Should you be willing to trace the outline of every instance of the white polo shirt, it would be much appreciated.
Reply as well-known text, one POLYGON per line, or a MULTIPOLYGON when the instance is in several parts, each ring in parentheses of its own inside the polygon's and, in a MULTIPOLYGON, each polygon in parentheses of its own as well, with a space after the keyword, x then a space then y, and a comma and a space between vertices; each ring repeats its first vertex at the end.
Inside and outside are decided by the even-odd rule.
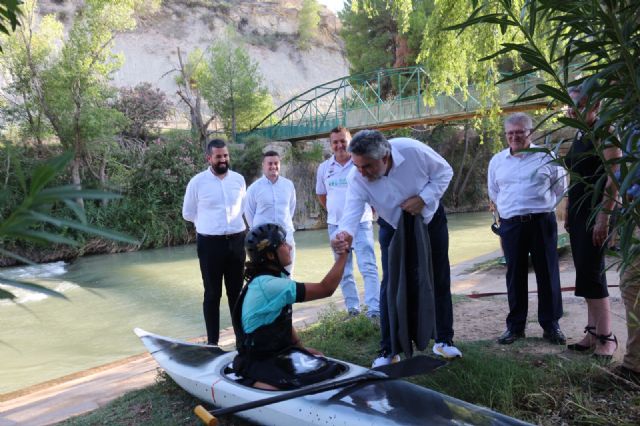
POLYGON ((187 185, 183 205, 182 214, 184 219, 194 223, 197 233, 205 235, 222 235, 238 233, 246 229, 242 216, 243 208, 243 202, 246 192, 246 185, 243 176, 233 171, 229 170, 223 178, 215 176, 210 168, 193 177, 187 185))
MULTIPOLYGON (((495 204, 501 217, 507 219, 515 216, 533 213, 540 213, 553 211, 566 190, 566 171, 555 161, 555 157, 545 152, 523 152, 513 156, 508 148, 493 156, 489 164, 488 175, 488 193, 490 198, 495 204)), ((539 148, 531 143, 530 148, 539 148)))
POLYGON ((402 213, 401 203, 414 196, 419 196, 426 202, 421 214, 426 225, 430 222, 434 215, 453 175, 453 170, 443 157, 426 145, 416 140, 409 138, 396 138, 390 140, 392 161, 392 166, 387 175, 371 182, 358 173, 355 167, 350 171, 348 178, 348 190, 343 215, 339 223, 338 232, 345 231, 354 236, 360 219, 363 213, 365 204, 369 203, 385 221, 396 228, 402 213))
MULTIPOLYGON (((335 160, 335 156, 331 156, 330 158, 320 164, 317 171, 316 182, 316 195, 326 195, 327 223, 333 225, 337 225, 342 215, 347 193, 347 178, 350 171, 355 167, 350 158, 343 166, 335 160)), ((372 221, 373 217, 371 207, 367 204, 363 215, 360 222, 372 221)))
POLYGON ((274 223, 283 227, 287 234, 287 241, 293 241, 293 235, 294 231, 293 218, 296 206, 296 195, 294 186, 292 181, 280 175, 274 184, 264 176, 262 176, 248 187, 244 210, 245 217, 250 227, 256 226, 267 223, 274 223))

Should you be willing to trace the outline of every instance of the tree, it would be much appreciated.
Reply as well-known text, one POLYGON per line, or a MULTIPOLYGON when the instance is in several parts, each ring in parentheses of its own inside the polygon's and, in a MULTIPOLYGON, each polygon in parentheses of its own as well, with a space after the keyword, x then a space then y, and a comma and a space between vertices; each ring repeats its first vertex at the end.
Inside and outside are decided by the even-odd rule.
MULTIPOLYGON (((19 24, 18 17, 20 13, 20 6, 23 4, 22 0, 2 0, 0 3, 0 32, 8 35, 10 32, 14 31, 19 24)), ((2 47, 0 44, 0 52, 2 52, 2 47)))
POLYGON ((202 96, 223 124, 227 134, 234 142, 238 131, 248 130, 267 114, 274 109, 273 102, 267 88, 263 85, 262 78, 256 62, 252 61, 244 48, 235 45, 228 39, 219 41, 211 47, 207 60, 207 66, 208 72, 203 74, 202 81, 198 83, 201 88, 202 96))
POLYGON ((129 137, 146 140, 156 124, 166 118, 170 111, 171 103, 167 98, 165 93, 157 88, 153 88, 150 83, 144 82, 139 84, 132 88, 121 88, 115 106, 115 108, 119 111, 128 119, 128 123, 124 130, 124 134, 129 137))
MULTIPOLYGON (((416 30, 420 32, 421 41, 416 53, 417 57, 416 62, 424 67, 429 76, 428 102, 433 102, 433 94, 445 93, 450 95, 459 90, 466 96, 471 85, 477 90, 475 95, 483 105, 492 105, 481 119, 474 121, 474 127, 484 133, 486 129, 479 126, 489 126, 494 140, 499 141, 497 135, 500 130, 500 100, 496 81, 500 80, 504 73, 518 72, 521 61, 514 51, 504 55, 492 56, 505 43, 520 43, 524 36, 510 26, 499 27, 479 26, 468 27, 466 31, 442 31, 454 23, 466 20, 474 11, 473 3, 482 2, 487 13, 493 13, 499 8, 495 0, 439 0, 425 6, 426 13, 416 9, 416 0, 353 0, 354 9, 367 11, 372 14, 392 13, 395 18, 400 32, 406 33, 414 21, 416 30)), ((536 38, 542 48, 548 48, 548 42, 537 33, 536 38)), ((515 8, 522 7, 529 0, 510 0, 515 8)), ((549 29, 549 23, 545 21, 544 25, 549 29)))
MULTIPOLYGON (((357 74, 383 68, 391 68, 395 60, 395 42, 394 38, 398 31, 396 23, 390 14, 381 13, 372 15, 363 10, 352 10, 350 1, 348 1, 339 15, 342 25, 340 34, 344 41, 346 53, 350 66, 350 74, 357 74)), ((385 0, 374 0, 374 7, 378 8, 384 5, 385 0)))
POLYGON ((189 109, 191 132, 194 138, 198 140, 201 146, 205 149, 208 136, 208 127, 215 118, 215 114, 208 114, 207 118, 204 117, 205 104, 203 106, 202 87, 203 82, 208 79, 209 72, 205 58, 205 54, 202 50, 198 48, 189 53, 185 61, 181 53, 179 47, 177 52, 179 65, 177 69, 172 71, 178 71, 175 81, 179 88, 176 93, 189 109))
POLYGON ((28 70, 22 78, 29 83, 30 99, 43 114, 64 148, 74 152, 75 156, 71 163, 72 184, 80 185, 82 181, 82 169, 89 164, 88 160, 89 144, 103 137, 112 135, 126 124, 122 114, 111 106, 115 92, 108 84, 110 76, 121 66, 122 57, 111 52, 116 33, 133 29, 136 24, 136 17, 141 11, 148 12, 158 8, 160 0, 86 0, 76 15, 67 37, 53 30, 62 25, 53 17, 45 18, 38 26, 35 20, 37 6, 35 0, 30 0, 25 5, 25 14, 15 35, 17 41, 15 54, 23 57, 28 70), (50 32, 56 36, 49 39, 44 60, 35 55, 34 35, 50 32))
POLYGON ((388 9, 388 0, 371 0, 361 7, 357 7, 358 2, 347 0, 343 9, 339 14, 342 23, 341 36, 345 42, 345 47, 350 64, 350 70, 352 74, 366 72, 381 68, 395 68, 415 65, 422 38, 422 33, 426 19, 433 7, 433 0, 413 0, 412 5, 412 10, 406 26, 399 27, 398 16, 388 9))
MULTIPOLYGON (((600 117, 593 127, 588 126, 582 112, 576 119, 558 117, 559 123, 585 132, 587 137, 603 141, 596 149, 602 161, 606 162, 603 150, 610 146, 619 147, 625 155, 620 160, 620 190, 623 194, 640 183, 640 37, 640 2, 633 0, 612 0, 588 2, 576 0, 531 0, 523 4, 502 0, 480 2, 476 0, 472 3, 475 9, 459 24, 450 28, 456 31, 467 31, 482 27, 497 31, 517 33, 519 42, 503 43, 493 52, 493 56, 514 55, 530 66, 521 72, 505 79, 535 73, 545 76, 547 83, 537 84, 538 94, 522 93, 520 101, 548 97, 560 104, 575 106, 567 91, 571 86, 580 84, 588 99, 586 110, 600 104, 600 117)), ((640 224, 640 197, 623 197, 620 201, 623 214, 617 225, 621 235, 622 266, 629 265, 640 253, 640 244, 632 234, 640 224)), ((596 197, 599 190, 596 185, 593 189, 596 197)))
POLYGON ((316 0, 303 0, 301 9, 299 14, 298 31, 299 36, 298 43, 298 47, 302 50, 308 50, 311 46, 311 42, 316 35, 317 34, 320 21, 320 14, 319 16, 320 7, 316 0))
POLYGON ((38 31, 33 31, 35 16, 35 1, 28 1, 24 8, 25 13, 21 17, 19 22, 24 24, 17 34, 5 37, 3 41, 5 48, 3 53, 0 57, 0 68, 6 82, 1 92, 7 104, 2 113, 6 122, 17 124, 22 129, 24 138, 34 138, 40 146, 43 138, 51 130, 33 90, 32 72, 30 64, 39 64, 43 67, 49 65, 57 47, 52 41, 63 38, 63 25, 51 16, 46 16, 41 19, 38 31))

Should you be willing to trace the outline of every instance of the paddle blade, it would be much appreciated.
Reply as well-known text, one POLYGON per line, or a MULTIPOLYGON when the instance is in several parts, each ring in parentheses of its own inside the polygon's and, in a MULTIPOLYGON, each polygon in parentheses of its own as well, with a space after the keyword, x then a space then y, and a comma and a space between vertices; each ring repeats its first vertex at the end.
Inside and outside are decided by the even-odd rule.
POLYGON ((371 370, 382 372, 390 378, 401 378, 424 374, 426 374, 448 363, 444 360, 431 357, 424 355, 419 355, 399 362, 386 365, 374 368, 371 370))
POLYGON ((203 406, 199 405, 194 408, 194 413, 200 418, 202 422, 208 426, 218 426, 218 420, 208 411, 203 407, 203 406))

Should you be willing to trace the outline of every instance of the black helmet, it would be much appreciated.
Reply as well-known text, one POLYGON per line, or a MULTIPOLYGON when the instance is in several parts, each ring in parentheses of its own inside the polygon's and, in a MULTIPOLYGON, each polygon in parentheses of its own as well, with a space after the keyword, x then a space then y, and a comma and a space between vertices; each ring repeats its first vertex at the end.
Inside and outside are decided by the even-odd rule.
POLYGON ((245 248, 250 261, 256 265, 268 262, 265 254, 270 252, 275 253, 276 249, 286 240, 286 233, 282 227, 276 224, 264 224, 252 228, 248 233, 245 239, 245 248))

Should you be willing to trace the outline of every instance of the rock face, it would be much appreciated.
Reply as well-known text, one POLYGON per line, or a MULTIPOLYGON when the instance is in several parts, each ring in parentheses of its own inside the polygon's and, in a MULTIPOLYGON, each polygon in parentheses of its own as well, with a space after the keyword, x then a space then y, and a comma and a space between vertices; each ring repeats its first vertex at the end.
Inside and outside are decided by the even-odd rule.
MULTIPOLYGON (((263 1, 241 0, 224 1, 208 0, 163 0, 161 10, 153 16, 142 19, 134 32, 116 35, 114 51, 125 55, 124 65, 113 77, 113 84, 118 87, 133 86, 142 82, 148 82, 164 91, 180 110, 181 104, 176 94, 177 87, 174 80, 178 66, 177 52, 179 48, 185 58, 189 52, 197 48, 205 50, 216 40, 223 38, 228 28, 232 27, 241 38, 252 59, 257 63, 277 107, 289 99, 317 85, 348 75, 349 69, 342 42, 339 37, 340 21, 333 12, 321 5, 319 30, 309 49, 304 51, 298 48, 298 23, 302 0, 273 0, 263 1)), ((298 205, 294 220, 297 229, 311 229, 324 226, 326 216, 315 195, 315 173, 318 163, 298 163, 287 161, 291 144, 287 142, 273 144, 283 155, 283 174, 293 180, 296 186, 298 205)), ((53 14, 66 25, 70 25, 81 0, 40 0, 40 15, 53 14)), ((188 125, 186 119, 178 114, 174 123, 166 123, 171 127, 188 125)))
MULTIPOLYGON (((133 86, 141 82, 150 82, 177 100, 174 80, 178 48, 185 54, 196 48, 206 49, 215 40, 223 37, 227 28, 232 27, 241 37, 250 55, 259 65, 260 70, 277 106, 294 96, 317 85, 348 74, 348 66, 341 41, 337 34, 341 24, 333 12, 321 6, 319 31, 309 50, 303 52, 297 48, 298 18, 302 0, 279 0, 263 1, 241 0, 226 1, 204 0, 164 0, 161 10, 155 15, 141 20, 135 32, 117 35, 114 50, 125 55, 125 64, 114 76, 114 85, 119 86, 133 86)), ((54 14, 67 25, 71 23, 74 12, 80 1, 45 0, 40 2, 40 14, 54 14)))

